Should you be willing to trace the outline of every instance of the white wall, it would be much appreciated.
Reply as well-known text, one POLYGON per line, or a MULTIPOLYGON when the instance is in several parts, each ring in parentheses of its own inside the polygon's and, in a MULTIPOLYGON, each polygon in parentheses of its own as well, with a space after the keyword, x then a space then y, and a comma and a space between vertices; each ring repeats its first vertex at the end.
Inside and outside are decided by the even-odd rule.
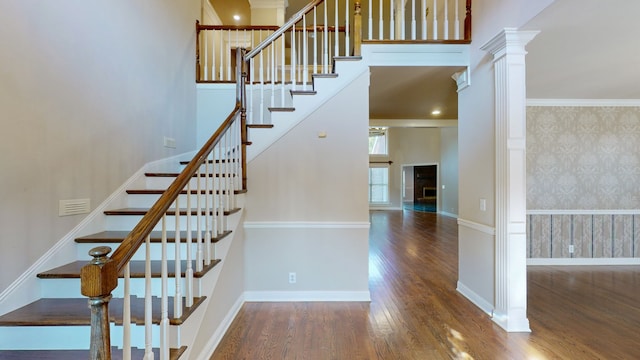
POLYGON ((367 71, 248 164, 248 184, 246 222, 246 290, 250 299, 263 299, 283 291, 289 299, 300 298, 300 293, 315 294, 322 297, 349 299, 368 297, 368 202, 367 198, 368 158, 368 95, 369 75, 367 71), (288 284, 288 272, 297 272, 297 284, 288 284), (318 138, 319 132, 326 132, 326 138, 318 138))
POLYGON ((459 205, 459 218, 463 220, 463 224, 475 224, 480 226, 472 226, 460 225, 466 229, 459 231, 459 283, 488 302, 493 302, 493 298, 487 294, 494 294, 494 252, 478 252, 473 250, 479 246, 484 248, 494 245, 487 242, 487 233, 477 229, 491 228, 495 227, 495 192, 494 77, 492 56, 479 48, 505 27, 519 27, 551 3, 553 0, 536 1, 516 0, 507 1, 495 0, 473 1, 473 41, 471 45, 471 85, 459 93, 459 205), (481 211, 479 205, 480 199, 486 199, 487 204, 486 211, 481 211))
POLYGON ((0 112, 3 140, 0 144, 0 249, 0 293, 80 221, 84 216, 58 217, 58 202, 62 199, 91 198, 92 208, 99 204, 145 163, 192 150, 195 145, 195 87, 194 83, 195 23, 200 11, 199 0, 114 0, 70 1, 7 0, 0 2, 0 41, 3 45, 0 57, 0 112), (164 135, 176 139, 177 149, 163 148, 164 135))
POLYGON ((396 208, 402 208, 402 165, 438 164, 440 168, 440 151, 441 141, 439 128, 389 128, 388 132, 389 160, 393 161, 390 167, 389 182, 389 193, 390 206, 396 208))
POLYGON ((441 158, 439 171, 440 173, 440 211, 448 214, 454 216, 458 214, 458 149, 458 127, 451 127, 449 128, 440 128, 440 142, 441 146, 440 151, 440 158, 441 158))

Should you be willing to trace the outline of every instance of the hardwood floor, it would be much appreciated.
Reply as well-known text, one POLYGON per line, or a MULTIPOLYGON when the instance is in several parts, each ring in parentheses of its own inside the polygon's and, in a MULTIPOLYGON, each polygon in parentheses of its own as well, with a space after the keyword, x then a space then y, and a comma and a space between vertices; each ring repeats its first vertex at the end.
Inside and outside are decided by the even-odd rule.
POLYGON ((245 303, 211 359, 528 359, 639 359, 640 353, 640 266, 600 267, 530 267, 528 271, 528 316, 533 333, 506 333, 486 315, 455 290, 457 278, 457 225, 455 219, 428 213, 408 211, 376 211, 371 213, 370 250, 370 279, 371 303, 245 303))

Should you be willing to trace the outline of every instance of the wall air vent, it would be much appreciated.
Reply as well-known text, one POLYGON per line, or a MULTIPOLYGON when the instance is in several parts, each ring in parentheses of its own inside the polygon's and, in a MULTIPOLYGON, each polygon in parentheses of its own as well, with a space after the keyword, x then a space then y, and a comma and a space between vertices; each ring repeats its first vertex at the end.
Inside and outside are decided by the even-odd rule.
POLYGON ((59 216, 66 216, 82 214, 90 212, 90 199, 74 199, 70 200, 59 200, 59 216))

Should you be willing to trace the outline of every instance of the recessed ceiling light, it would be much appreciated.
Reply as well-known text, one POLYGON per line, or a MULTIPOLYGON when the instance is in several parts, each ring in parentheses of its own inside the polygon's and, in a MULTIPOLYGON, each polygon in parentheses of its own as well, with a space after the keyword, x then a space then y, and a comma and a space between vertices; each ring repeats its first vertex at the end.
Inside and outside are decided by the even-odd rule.
POLYGON ((240 20, 240 16, 239 15, 235 15, 234 14, 233 19, 237 21, 240 20))
POLYGON ((430 113, 433 115, 440 115, 441 113, 441 111, 439 110, 434 110, 430 113))

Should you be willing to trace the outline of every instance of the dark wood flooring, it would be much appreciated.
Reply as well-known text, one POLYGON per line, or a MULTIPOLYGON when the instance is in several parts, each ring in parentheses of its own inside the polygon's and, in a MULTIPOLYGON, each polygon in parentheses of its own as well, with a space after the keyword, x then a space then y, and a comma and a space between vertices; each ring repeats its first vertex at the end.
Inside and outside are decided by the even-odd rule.
POLYGON ((640 359, 640 266, 600 267, 530 267, 528 271, 528 316, 533 333, 506 333, 487 316, 456 291, 457 271, 457 220, 431 213, 407 211, 376 211, 371 213, 370 250, 370 276, 371 303, 324 302, 320 303, 245 303, 211 359, 503 359, 640 359))

